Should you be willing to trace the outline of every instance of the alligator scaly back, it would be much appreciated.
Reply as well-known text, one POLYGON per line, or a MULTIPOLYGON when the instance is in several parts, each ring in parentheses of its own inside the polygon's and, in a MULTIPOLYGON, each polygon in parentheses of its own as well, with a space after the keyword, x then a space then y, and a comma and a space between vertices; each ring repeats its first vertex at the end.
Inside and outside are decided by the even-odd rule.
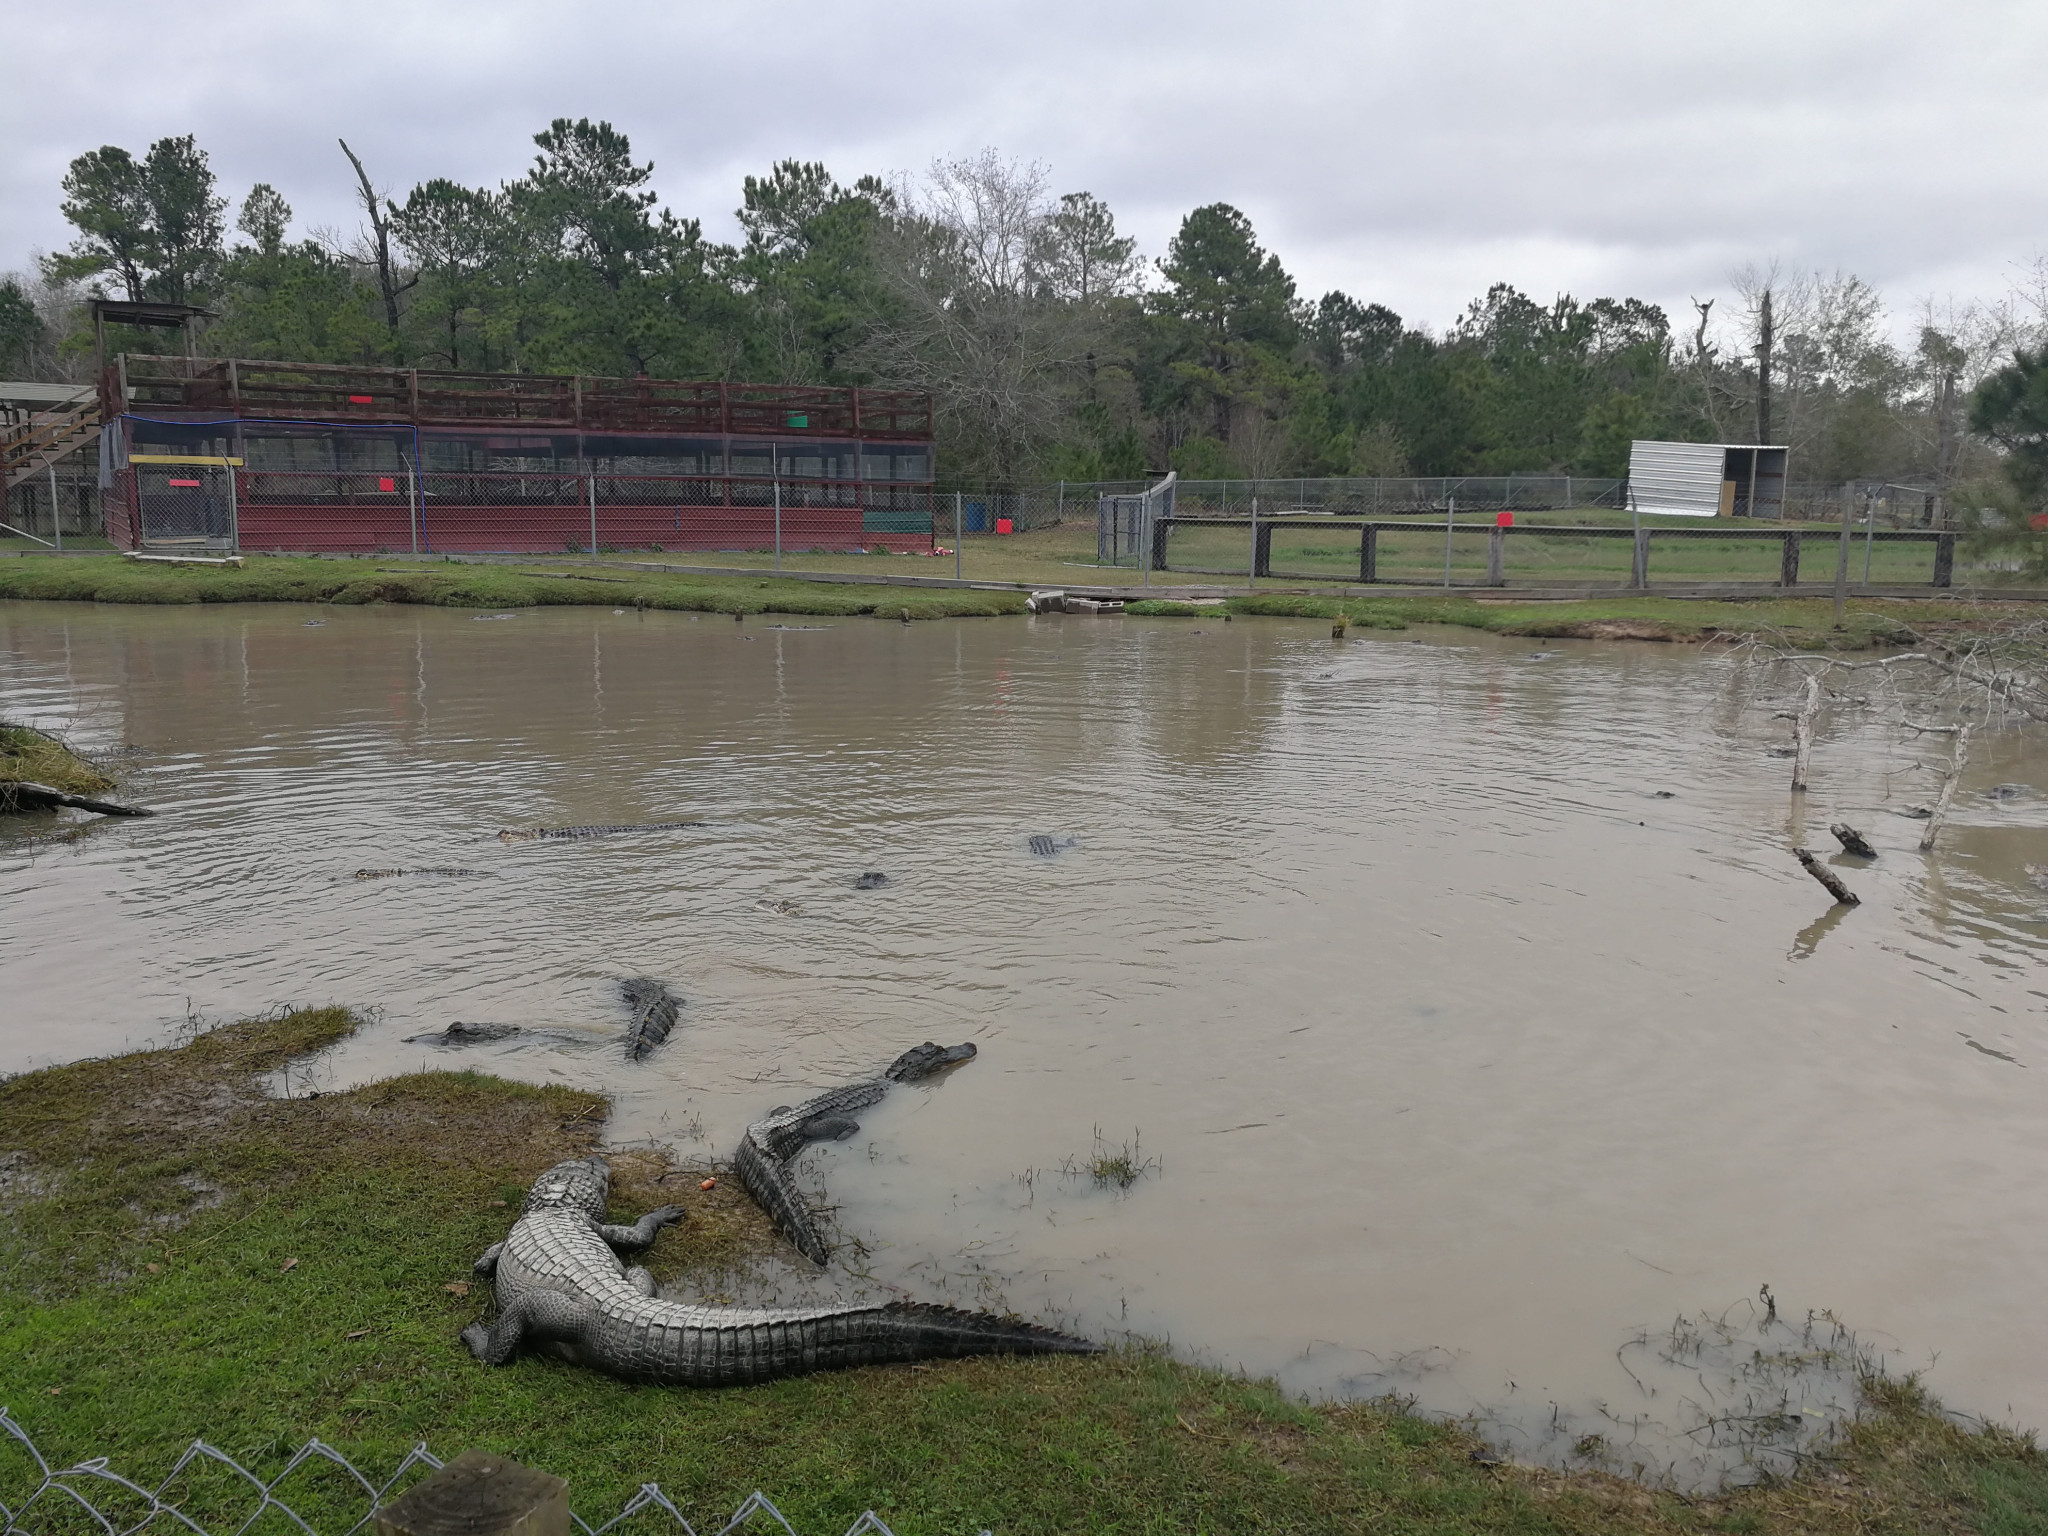
POLYGON ((627 1055, 634 1060, 643 1059, 667 1038, 677 1019, 680 1003, 661 982, 645 978, 637 978, 621 982, 621 992, 632 1014, 627 1036, 627 1055))
POLYGON ((585 839, 623 834, 701 828, 708 824, 701 821, 674 821, 648 824, 614 824, 573 826, 557 828, 539 827, 501 830, 496 835, 500 841, 508 843, 561 839, 585 839))
POLYGON ((1097 1353, 1094 1343, 1016 1320, 926 1304, 768 1309, 700 1306, 659 1299, 645 1269, 627 1269, 613 1250, 648 1247, 662 1226, 683 1219, 679 1207, 659 1207, 631 1226, 604 1225, 610 1170, 600 1157, 557 1164, 536 1181, 508 1238, 477 1260, 477 1272, 493 1281, 499 1309, 496 1320, 464 1329, 464 1342, 486 1364, 505 1365, 522 1346, 549 1347, 582 1364, 630 1379, 686 1386, 729 1386, 826 1369, 992 1353, 1097 1353))

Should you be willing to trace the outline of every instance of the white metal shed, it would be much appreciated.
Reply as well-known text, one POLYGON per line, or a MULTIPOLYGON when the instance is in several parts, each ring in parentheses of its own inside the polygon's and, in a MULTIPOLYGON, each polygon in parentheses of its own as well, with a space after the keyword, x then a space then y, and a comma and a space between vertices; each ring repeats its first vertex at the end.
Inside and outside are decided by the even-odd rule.
POLYGON ((1627 491, 1635 511, 1662 515, 1779 517, 1782 511, 1788 450, 1781 446, 1636 440, 1632 443, 1627 491))

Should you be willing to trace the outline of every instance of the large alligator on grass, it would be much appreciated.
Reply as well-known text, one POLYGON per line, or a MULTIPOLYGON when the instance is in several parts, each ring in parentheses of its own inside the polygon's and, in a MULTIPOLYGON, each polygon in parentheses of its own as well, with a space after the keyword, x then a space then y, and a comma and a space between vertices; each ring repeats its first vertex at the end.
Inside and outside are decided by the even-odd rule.
POLYGON ((541 827, 505 829, 495 834, 501 842, 511 843, 544 840, 597 838, 624 834, 702 828, 708 824, 692 820, 643 824, 621 824, 587 825, 552 828, 541 827))
POLYGON ((614 1250, 637 1251, 650 1245, 662 1227, 684 1219, 680 1207, 660 1206, 629 1226, 605 1224, 610 1169, 601 1157, 557 1163, 534 1184, 508 1237, 477 1259, 475 1272, 493 1283, 499 1311, 494 1321, 465 1328, 462 1339, 479 1359, 490 1365, 507 1364, 522 1345, 546 1348, 577 1363, 630 1379, 686 1386, 736 1385, 827 1369, 991 1353, 1096 1353, 1100 1346, 1071 1336, 990 1315, 922 1304, 774 1309, 712 1307, 659 1299, 647 1270, 624 1265, 614 1250))
POLYGON ((779 1230, 808 1258, 822 1267, 832 1252, 790 1173, 790 1161, 810 1142, 847 1139, 860 1129, 852 1114, 879 1101, 893 1083, 918 1080, 973 1057, 977 1049, 970 1043, 947 1048, 928 1041, 902 1054, 878 1078, 826 1091, 796 1107, 778 1106, 769 1116, 748 1127, 735 1154, 734 1169, 745 1187, 779 1230))

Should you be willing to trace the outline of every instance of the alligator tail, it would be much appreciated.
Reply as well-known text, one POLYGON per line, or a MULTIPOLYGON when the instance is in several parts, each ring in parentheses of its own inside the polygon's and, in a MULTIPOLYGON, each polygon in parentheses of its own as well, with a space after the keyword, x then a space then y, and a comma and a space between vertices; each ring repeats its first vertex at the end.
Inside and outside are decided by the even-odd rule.
POLYGON ((1102 1352, 1099 1344, 1026 1323, 934 1305, 905 1303, 789 1319, 689 1329, 681 1354, 642 1352, 641 1359, 662 1358, 664 1366, 651 1374, 693 1385, 733 1385, 804 1373, 894 1363, 993 1354, 1092 1354, 1102 1352))
POLYGON ((751 1133, 742 1137, 734 1158, 734 1170, 743 1186, 777 1228, 812 1262, 823 1267, 829 1260, 830 1249, 789 1173, 787 1163, 764 1152, 751 1133))

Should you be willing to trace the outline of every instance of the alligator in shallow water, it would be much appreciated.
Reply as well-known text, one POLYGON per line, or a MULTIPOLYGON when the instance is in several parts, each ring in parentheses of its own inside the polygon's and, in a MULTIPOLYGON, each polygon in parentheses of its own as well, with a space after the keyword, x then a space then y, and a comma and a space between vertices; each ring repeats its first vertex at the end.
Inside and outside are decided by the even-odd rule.
POLYGON ((977 1049, 970 1043, 947 1048, 928 1041, 900 1055, 878 1078, 826 1091, 796 1107, 778 1106, 770 1115, 748 1127, 735 1154, 734 1168, 742 1183, 778 1229, 807 1257, 822 1267, 832 1252, 792 1177, 789 1162, 812 1141, 845 1140, 860 1129, 852 1114, 878 1103, 892 1083, 917 1080, 974 1057, 977 1049))
POLYGON ((477 1259, 475 1272, 493 1283, 499 1313, 491 1324, 473 1323, 461 1336, 477 1358, 491 1365, 507 1364, 522 1345, 544 1347, 577 1363, 629 1379, 688 1386, 735 1385, 835 1368, 994 1353, 1099 1353, 1092 1342, 1000 1317, 930 1305, 899 1303, 879 1307, 747 1308, 702 1306, 660 1299, 647 1270, 623 1265, 615 1250, 637 1251, 650 1245, 662 1227, 684 1219, 680 1206, 660 1206, 629 1226, 605 1224, 610 1169, 601 1156, 559 1163, 535 1181, 507 1238, 477 1259))
POLYGON ((880 888, 888 884, 888 876, 882 871, 867 871, 856 877, 853 883, 856 889, 867 890, 880 888))
POLYGON ((508 843, 562 839, 583 839, 633 833, 701 828, 708 825, 701 821, 676 821, 648 824, 609 824, 547 828, 541 827, 501 830, 496 835, 500 841, 508 843))
POLYGON ((408 877, 432 877, 453 878, 480 877, 485 873, 479 870, 454 867, 421 867, 417 868, 364 868, 355 872, 354 879, 361 881, 408 877))
POLYGON ((454 1047, 495 1041, 512 1037, 522 1033, 520 1026, 497 1023, 467 1023, 456 1020, 444 1030, 404 1038, 406 1043, 418 1043, 454 1047))
POLYGON ((1052 857, 1062 850, 1076 846, 1074 839, 1057 840, 1049 835, 1032 835, 1026 842, 1030 853, 1040 857, 1052 857))
POLYGON ((676 1021, 680 1004, 662 983, 645 977, 621 982, 621 991, 632 1015, 627 1037, 627 1051, 630 1059, 641 1060, 667 1038, 676 1021))

